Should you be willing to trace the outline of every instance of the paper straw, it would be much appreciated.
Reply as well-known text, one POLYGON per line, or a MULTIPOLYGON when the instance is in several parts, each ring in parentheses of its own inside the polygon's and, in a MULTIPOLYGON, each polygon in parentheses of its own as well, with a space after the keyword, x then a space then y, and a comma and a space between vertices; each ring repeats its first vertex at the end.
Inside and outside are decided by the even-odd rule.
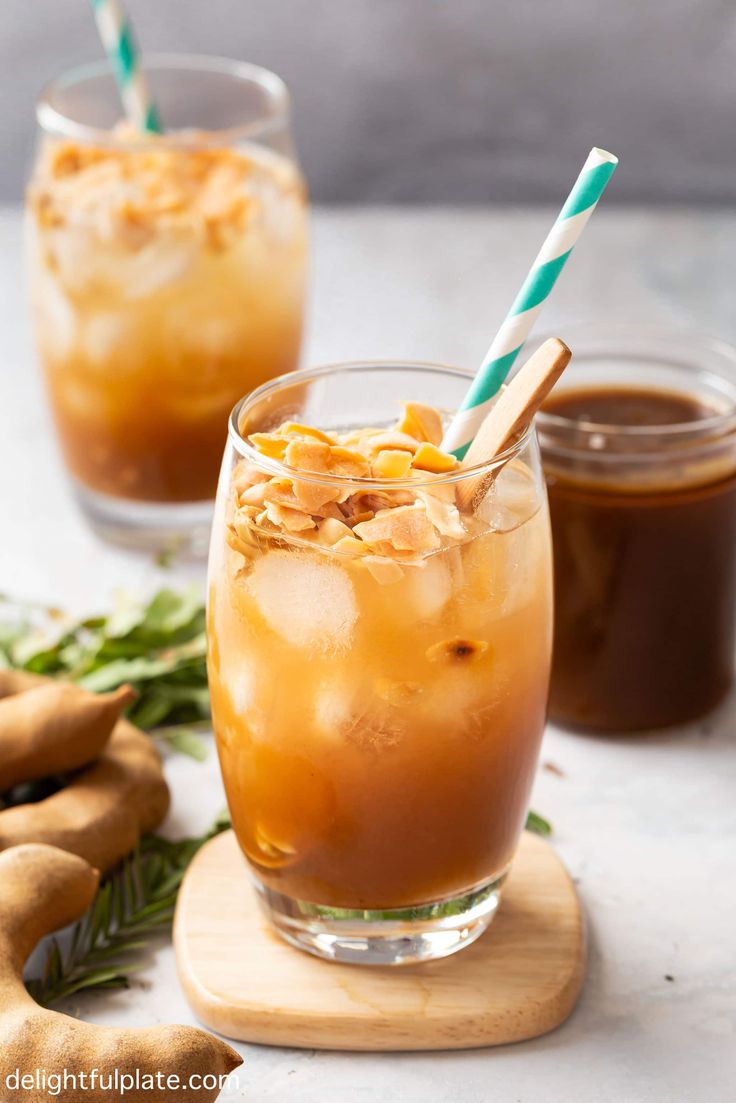
POLYGON ((442 443, 443 449, 462 459, 491 405, 494 397, 505 380, 567 260, 606 187, 618 163, 618 158, 605 150, 594 148, 589 155, 566 201, 535 260, 512 306, 491 345, 456 416, 448 427, 442 443))
POLYGON ((159 133, 162 129, 156 107, 151 96, 142 66, 132 27, 123 10, 119 0, 91 0, 100 36, 112 64, 126 116, 137 130, 159 133))

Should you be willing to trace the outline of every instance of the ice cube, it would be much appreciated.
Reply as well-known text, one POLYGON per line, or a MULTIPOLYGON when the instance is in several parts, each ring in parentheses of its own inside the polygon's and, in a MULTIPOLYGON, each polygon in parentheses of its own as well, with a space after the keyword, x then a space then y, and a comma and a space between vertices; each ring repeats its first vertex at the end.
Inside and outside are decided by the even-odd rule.
POLYGON ((233 668, 227 681, 227 686, 235 713, 242 715, 246 713, 253 707, 255 700, 256 684, 254 671, 246 665, 239 665, 237 669, 233 668))
POLYGON ((421 564, 407 566, 405 572, 406 578, 405 593, 411 609, 400 611, 402 616, 411 615, 420 620, 428 620, 437 616, 445 606, 452 593, 452 576, 444 552, 424 559, 421 564))
POLYGON ((197 389, 193 386, 186 389, 182 386, 179 390, 173 388, 161 397, 161 409, 178 421, 198 425, 218 417, 222 421, 227 416, 226 412, 232 407, 232 392, 224 388, 204 387, 197 389))
POLYGON ((539 507, 541 497, 533 475, 529 468, 520 463, 510 463, 504 467, 477 511, 477 516, 491 526, 494 531, 505 532, 513 530, 530 518, 539 507))
POLYGON ((345 731, 350 729, 356 709, 356 695, 354 687, 342 684, 336 678, 320 685, 315 695, 314 706, 314 716, 315 724, 319 731, 329 739, 342 740, 345 731))
POLYGON ((544 510, 522 524, 517 523, 508 529, 492 531, 476 538, 461 549, 464 569, 465 587, 462 594, 464 631, 482 634, 490 618, 504 616, 537 597, 539 573, 547 569, 549 549, 548 520, 544 510))
POLYGON ((74 293, 86 288, 91 254, 87 248, 87 235, 82 231, 67 226, 57 229, 50 237, 50 253, 53 257, 54 267, 64 288, 74 293))
POLYGON ((506 533, 513 532, 522 522, 519 517, 518 512, 497 501, 495 501, 489 518, 493 532, 506 533))
POLYGON ((172 284, 184 278, 194 264, 199 248, 198 243, 192 238, 185 238, 160 236, 152 241, 137 253, 128 264, 129 276, 124 285, 124 294, 127 299, 135 301, 151 295, 167 285, 172 284))
POLYGON ((57 400, 65 409, 68 416, 81 420, 86 420, 92 425, 98 426, 106 424, 108 413, 106 397, 99 386, 96 386, 86 378, 77 376, 71 373, 66 373, 59 377, 56 385, 57 400))
POLYGON ((124 278, 126 254, 106 241, 101 241, 91 223, 68 223, 54 231, 50 241, 59 280, 66 291, 72 295, 81 297, 90 294, 99 294, 103 289, 116 291, 124 278))
MULTIPOLYGON (((315 695, 314 717, 316 726, 328 739, 350 744, 360 749, 374 752, 397 745, 402 733, 400 716, 393 704, 385 695, 374 690, 338 678, 323 682, 315 695)), ((401 703, 405 705, 407 695, 412 696, 414 683, 395 683, 398 692, 394 695, 401 697, 401 703)))
POLYGON ((237 309, 229 301, 218 306, 208 298, 195 305, 189 297, 183 297, 180 303, 171 305, 162 319, 164 339, 170 363, 178 365, 183 355, 200 366, 195 378, 211 385, 212 364, 216 365, 220 359, 239 355, 246 346, 249 333, 249 323, 244 303, 237 309))
POLYGON ((387 707, 381 707, 378 701, 352 716, 350 723, 343 728, 343 735, 346 740, 361 751, 376 754, 397 746, 401 739, 403 730, 395 711, 387 707))
POLYGON ((506 671, 494 652, 491 662, 479 667, 470 666, 466 669, 440 668, 430 697, 426 705, 431 723, 439 724, 450 733, 466 735, 475 740, 482 738, 491 728, 500 703, 508 693, 508 680, 506 671))
POLYGON ((255 202, 254 207, 258 214, 258 229, 250 227, 251 238, 262 235, 268 246, 290 247, 303 236, 305 219, 304 205, 297 176, 292 167, 282 159, 272 155, 267 158, 262 158, 257 170, 252 173, 247 182, 247 192, 255 202))
POLYGON ((352 583, 345 569, 326 561, 320 554, 274 550, 255 563, 247 581, 247 586, 260 612, 272 630, 296 646, 325 651, 347 648, 351 642, 358 611, 352 583))
POLYGON ((125 320, 119 313, 112 311, 102 311, 88 316, 84 324, 84 330, 82 342, 84 350, 89 361, 99 367, 108 368, 114 353, 124 340, 125 332, 125 320))
POLYGON ((47 348, 55 359, 64 359, 72 352, 76 337, 76 318, 73 308, 56 281, 52 276, 44 276, 39 282, 33 298, 38 305, 38 320, 40 341, 43 348, 47 348))

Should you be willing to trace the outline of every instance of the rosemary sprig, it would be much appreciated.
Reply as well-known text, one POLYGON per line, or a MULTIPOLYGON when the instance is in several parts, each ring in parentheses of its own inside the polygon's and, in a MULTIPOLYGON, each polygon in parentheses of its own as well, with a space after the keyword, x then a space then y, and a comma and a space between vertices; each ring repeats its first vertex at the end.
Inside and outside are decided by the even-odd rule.
POLYGON ((188 865, 199 849, 210 839, 230 826, 229 817, 223 813, 203 836, 171 841, 156 835, 144 836, 138 849, 102 882, 91 908, 74 927, 69 944, 64 948, 56 937, 51 940, 43 970, 40 976, 27 982, 29 993, 41 1004, 48 1006, 81 991, 97 991, 128 987, 130 975, 144 967, 131 959, 132 955, 145 948, 156 934, 170 929, 179 888, 188 865))

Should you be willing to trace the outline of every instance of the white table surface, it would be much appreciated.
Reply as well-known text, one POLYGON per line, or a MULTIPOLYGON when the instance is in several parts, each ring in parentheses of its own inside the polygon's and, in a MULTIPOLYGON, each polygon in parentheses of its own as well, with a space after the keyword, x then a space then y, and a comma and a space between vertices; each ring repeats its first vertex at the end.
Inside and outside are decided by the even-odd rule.
MULTIPOLYGON (((555 844, 577 881, 589 920, 590 952, 587 981, 578 1007, 565 1026, 545 1037, 516 1046, 456 1053, 359 1055, 241 1046, 245 1061, 237 1088, 221 1098, 266 1103, 324 1103, 324 1099, 397 1103, 458 1100, 467 1103, 719 1103, 735 1099, 736 1067, 736 741, 733 700, 716 715, 693 727, 650 738, 604 740, 548 731, 541 759, 562 769, 563 776, 541 769, 532 804, 553 822, 555 844)), ((526 210, 342 209, 317 212, 314 222, 315 273, 306 363, 390 356, 476 364, 549 225, 550 212, 526 210)), ((19 212, 0 212, 0 590, 17 596, 52 601, 83 613, 106 608, 116 587, 149 589, 203 574, 202 568, 156 569, 148 559, 103 547, 86 531, 69 498, 34 365, 22 288, 19 212)), ((597 213, 548 306, 543 324, 565 336, 567 323, 591 318, 692 324, 726 338, 736 338, 736 215, 724 212, 608 210, 597 213)), ((164 944, 131 991, 87 998, 70 1009, 105 1023, 193 1022, 177 982, 172 949, 164 944)), ((166 764, 174 801, 166 829, 177 836, 202 830, 224 803, 213 752, 205 765, 175 757, 166 764)))

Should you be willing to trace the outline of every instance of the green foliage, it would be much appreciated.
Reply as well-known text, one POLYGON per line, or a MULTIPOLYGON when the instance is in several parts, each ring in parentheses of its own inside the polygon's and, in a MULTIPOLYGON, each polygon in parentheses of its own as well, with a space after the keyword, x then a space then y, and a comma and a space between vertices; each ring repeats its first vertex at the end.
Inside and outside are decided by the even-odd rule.
POLYGON ((526 822, 526 829, 541 836, 546 837, 552 835, 552 825, 543 817, 537 813, 530 810, 526 822))
POLYGON ((170 748, 200 760, 206 756, 206 747, 196 734, 195 726, 209 722, 210 708, 206 666, 205 609, 197 587, 178 592, 164 588, 146 603, 122 597, 110 615, 73 621, 55 609, 5 602, 6 617, 0 620, 0 665, 68 679, 94 692, 106 692, 128 682, 138 690, 138 699, 128 708, 127 717, 140 728, 158 733, 170 748))

